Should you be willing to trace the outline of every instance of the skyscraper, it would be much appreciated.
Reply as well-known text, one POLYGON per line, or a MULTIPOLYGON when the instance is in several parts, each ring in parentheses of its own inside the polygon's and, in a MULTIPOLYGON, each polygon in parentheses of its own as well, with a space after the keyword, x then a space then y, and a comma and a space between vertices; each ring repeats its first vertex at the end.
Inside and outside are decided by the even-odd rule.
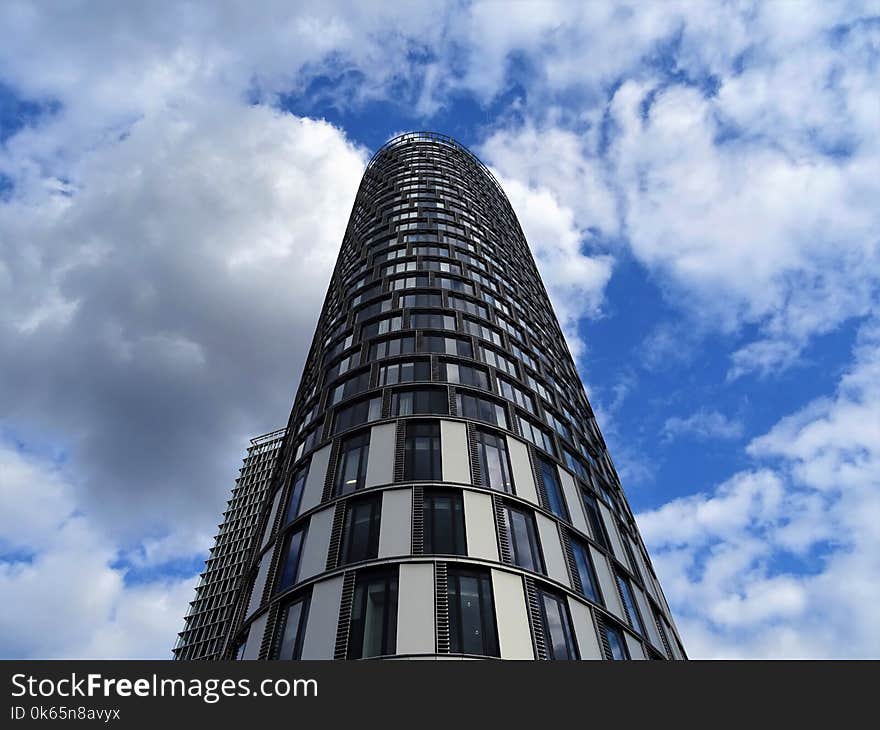
POLYGON ((196 588, 196 595, 184 619, 184 627, 173 650, 174 658, 184 660, 205 660, 221 658, 226 639, 229 633, 238 598, 240 585, 252 556, 258 524, 271 482, 278 453, 283 443, 285 430, 281 429, 252 439, 218 531, 196 588))
POLYGON ((243 582, 224 655, 245 658, 498 657, 516 659, 685 658, 670 613, 527 244, 509 202, 496 180, 475 156, 448 136, 413 132, 391 140, 375 154, 362 179, 306 364, 263 513, 250 570, 243 582))

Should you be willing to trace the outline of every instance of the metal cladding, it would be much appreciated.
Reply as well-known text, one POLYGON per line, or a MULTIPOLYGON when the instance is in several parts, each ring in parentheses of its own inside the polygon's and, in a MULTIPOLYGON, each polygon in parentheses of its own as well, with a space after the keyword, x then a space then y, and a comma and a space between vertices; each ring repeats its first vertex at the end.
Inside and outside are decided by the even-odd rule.
POLYGON ((474 658, 547 659, 684 659, 684 650, 565 341, 516 216, 498 182, 474 155, 449 137, 432 133, 409 133, 391 140, 376 153, 364 173, 304 370, 270 489, 265 496, 249 570, 242 581, 223 656, 244 659, 474 658))

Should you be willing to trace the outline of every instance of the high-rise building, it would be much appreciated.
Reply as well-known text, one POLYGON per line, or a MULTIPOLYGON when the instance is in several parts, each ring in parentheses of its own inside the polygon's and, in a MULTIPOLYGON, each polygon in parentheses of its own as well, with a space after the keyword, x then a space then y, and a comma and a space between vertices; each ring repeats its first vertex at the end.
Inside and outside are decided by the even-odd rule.
POLYGON ((231 628, 241 583, 253 554, 258 523, 266 500, 278 454, 283 443, 285 430, 281 429, 252 439, 238 477, 213 546, 197 585, 195 597, 184 620, 185 625, 173 650, 174 658, 184 660, 208 660, 221 658, 225 642, 231 628))
POLYGON ((523 233, 500 185, 475 156, 448 136, 413 132, 391 140, 375 154, 362 179, 306 364, 259 527, 259 535, 223 656, 248 659, 365 658, 377 657, 555 659, 685 658, 677 631, 523 233))

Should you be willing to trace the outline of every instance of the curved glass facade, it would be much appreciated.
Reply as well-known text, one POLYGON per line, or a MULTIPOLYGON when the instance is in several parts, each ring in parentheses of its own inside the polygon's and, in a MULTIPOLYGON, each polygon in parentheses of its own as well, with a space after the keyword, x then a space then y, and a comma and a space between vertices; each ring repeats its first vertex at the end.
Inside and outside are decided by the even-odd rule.
POLYGON ((258 540, 226 643, 225 656, 252 659, 416 657, 551 659, 685 658, 681 642, 533 259, 510 204, 495 179, 473 154, 447 136, 414 132, 394 139, 378 150, 363 176, 307 361, 259 525, 258 540))

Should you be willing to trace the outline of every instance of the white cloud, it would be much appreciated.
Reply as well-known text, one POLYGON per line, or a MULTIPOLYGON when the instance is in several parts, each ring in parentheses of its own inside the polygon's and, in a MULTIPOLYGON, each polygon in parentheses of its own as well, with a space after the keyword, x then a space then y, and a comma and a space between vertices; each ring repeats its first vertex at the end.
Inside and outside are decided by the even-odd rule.
POLYGON ((729 418, 721 412, 702 409, 686 417, 671 417, 666 420, 661 430, 664 439, 671 440, 683 436, 689 435, 702 439, 735 439, 741 437, 744 432, 744 426, 741 421, 729 418))
POLYGON ((66 467, 76 483, 78 505, 121 540, 161 539, 180 529, 204 536, 216 519, 247 438, 285 422, 300 366, 310 339, 366 156, 331 125, 254 106, 220 103, 182 106, 140 119, 123 139, 100 146, 71 170, 71 192, 18 193, 0 208, 0 257, 10 275, 0 283, 3 377, 0 388, 8 416, 24 440, 36 434, 62 444, 71 457, 66 467))
POLYGON ((831 397, 819 399, 778 422, 768 433, 752 441, 747 451, 762 465, 737 474, 711 492, 685 497, 638 516, 638 521, 692 656, 776 657, 876 657, 880 652, 880 632, 874 610, 880 598, 880 531, 875 516, 880 513, 880 347, 876 328, 865 327, 852 365, 831 397))
MULTIPOLYGON (((498 129, 483 146, 487 159, 505 176, 527 181, 531 188, 545 190, 573 211, 574 220, 602 231, 609 249, 617 249, 619 231, 637 260, 647 268, 670 300, 703 331, 741 332, 745 325, 755 325, 759 336, 733 352, 729 378, 753 372, 766 375, 792 366, 812 337, 832 331, 847 319, 866 315, 876 308, 880 254, 880 215, 874 202, 879 196, 880 117, 871 24, 855 22, 860 10, 823 5, 805 13, 802 4, 777 3, 748 11, 731 4, 704 14, 692 7, 683 17, 671 9, 668 16, 680 18, 678 46, 666 50, 680 75, 673 81, 649 65, 624 76, 607 108, 592 106, 575 118, 553 103, 529 110, 522 125, 498 129), (712 94, 689 79, 711 79, 718 91, 712 94)), ((652 44, 670 27, 654 18, 652 44)), ((626 67, 628 54, 618 57, 621 70, 626 67)))
POLYGON ((0 651, 5 658, 106 658, 167 658, 192 593, 192 578, 159 580, 126 586, 124 571, 114 566, 118 555, 111 542, 102 536, 103 530, 75 509, 73 488, 52 465, 3 445, 0 449, 0 471, 3 475, 3 487, 0 491, 0 553, 5 554, 0 566, 0 594, 8 598, 0 619, 0 651))

